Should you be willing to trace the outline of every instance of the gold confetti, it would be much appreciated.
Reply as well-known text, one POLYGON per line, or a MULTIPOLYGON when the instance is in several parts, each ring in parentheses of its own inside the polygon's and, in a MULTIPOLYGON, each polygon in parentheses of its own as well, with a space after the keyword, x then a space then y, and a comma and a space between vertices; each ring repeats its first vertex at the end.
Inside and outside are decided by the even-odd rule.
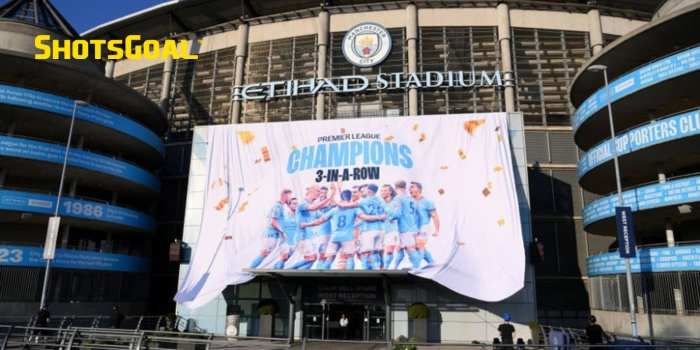
POLYGON ((271 159, 269 151, 267 147, 265 146, 262 147, 263 158, 265 162, 269 162, 271 159))
POLYGON ((246 195, 249 196, 250 196, 258 190, 258 188, 255 189, 251 192, 246 195))
POLYGON ((479 119, 481 120, 470 121, 466 121, 464 124, 465 131, 466 131, 471 135, 472 135, 475 129, 485 123, 485 119, 479 119))
POLYGON ((467 243, 463 242, 457 242, 457 245, 462 246, 463 246, 467 243))
POLYGON ((503 139, 502 135, 498 135, 498 139, 500 143, 501 141, 502 143, 503 139))
POLYGON ((424 133, 421 133, 421 138, 420 136, 419 142, 423 142, 425 140, 426 136, 424 133))
POLYGON ((223 186, 224 184, 228 185, 228 183, 221 178, 218 178, 216 181, 215 179, 211 186, 211 189, 214 189, 216 186, 218 181, 219 186, 223 186))
POLYGON ((445 193, 444 188, 443 190, 442 188, 438 190, 439 194, 442 195, 445 193))
POLYGON ((494 172, 499 172, 503 170, 502 167, 498 166, 494 168, 494 172))
POLYGON ((293 145, 292 144, 292 148, 291 146, 292 150, 297 150, 297 146, 293 145))
POLYGON ((448 169, 448 166, 442 166, 441 165, 440 170, 444 170, 448 169))
POLYGON ((485 196, 483 197, 488 197, 490 194, 490 192, 488 188, 484 188, 482 191, 482 194, 485 196))
POLYGON ((466 159, 466 154, 462 151, 464 150, 459 149, 457 152, 458 154, 463 160, 466 159))
POLYGON ((497 132, 500 130, 500 126, 497 126, 495 129, 496 133, 497 132))
POLYGON ((419 124, 414 124, 413 129, 414 131, 418 130, 419 126, 419 124))
POLYGON ((262 159, 260 158, 259 158, 255 160, 255 164, 256 164, 260 163, 262 159))
POLYGON ((341 133, 345 133, 346 132, 345 128, 341 128, 340 131, 341 129, 341 133))
POLYGON ((248 144, 252 142, 255 138, 255 134, 251 131, 238 131, 238 136, 244 144, 248 144))
POLYGON ((234 238, 232 236, 228 235, 226 237, 225 235, 225 240, 231 240, 234 238))
POLYGON ((215 208, 218 211, 222 210, 225 205, 228 204, 229 200, 229 198, 227 197, 223 199, 222 199, 215 208))
POLYGON ((394 139, 394 137, 390 135, 391 136, 389 136, 385 138, 384 137, 384 141, 390 141, 394 139))
POLYGON ((498 219, 498 225, 501 226, 505 225, 505 223, 504 219, 500 219, 499 221, 498 219))
POLYGON ((248 201, 247 201, 243 203, 242 203, 239 208, 238 211, 239 213, 244 211, 247 205, 248 205, 248 201))
POLYGON ((489 190, 490 189, 492 188, 492 183, 490 182, 489 181, 487 186, 489 190))

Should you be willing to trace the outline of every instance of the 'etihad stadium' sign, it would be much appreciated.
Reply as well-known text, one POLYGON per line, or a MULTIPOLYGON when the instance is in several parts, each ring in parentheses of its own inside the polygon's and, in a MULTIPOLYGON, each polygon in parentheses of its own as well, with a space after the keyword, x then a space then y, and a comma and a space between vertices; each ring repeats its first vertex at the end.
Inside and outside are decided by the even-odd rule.
POLYGON ((406 75, 400 72, 394 73, 381 73, 373 77, 372 83, 368 77, 357 75, 343 76, 335 78, 312 79, 300 79, 249 84, 240 88, 240 93, 234 93, 235 100, 258 100, 300 96, 305 95, 314 95, 326 91, 338 93, 355 93, 367 90, 371 85, 378 90, 420 88, 464 87, 462 88, 501 86, 503 85, 500 71, 496 70, 491 73, 484 71, 478 72, 474 70, 470 71, 445 72, 431 71, 421 73, 414 72, 406 75))

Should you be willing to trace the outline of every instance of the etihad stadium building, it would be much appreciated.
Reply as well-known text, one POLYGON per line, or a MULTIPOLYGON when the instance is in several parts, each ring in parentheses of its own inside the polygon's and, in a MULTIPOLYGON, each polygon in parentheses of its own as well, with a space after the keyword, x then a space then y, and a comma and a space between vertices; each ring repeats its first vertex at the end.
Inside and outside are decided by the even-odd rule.
POLYGON ((81 37, 49 1, 11 0, 0 5, 0 320, 25 324, 30 317, 35 316, 42 300, 48 304, 52 313, 57 316, 108 314, 116 304, 128 315, 146 314, 147 310, 151 265, 150 243, 155 230, 155 206, 160 190, 160 183, 156 171, 161 168, 165 149, 162 137, 167 125, 165 115, 160 108, 146 97, 104 75, 104 64, 97 60, 38 60, 33 56, 40 52, 34 45, 36 35, 47 35, 56 40, 74 40, 81 37), (55 252, 49 271, 43 256, 46 245, 53 245, 47 238, 49 219, 55 215, 61 218, 54 238, 55 252))
MULTIPOLYGON (((614 188, 601 187, 615 177, 611 170, 581 188, 577 168, 585 150, 605 136, 588 139, 578 131, 574 142, 574 111, 582 99, 568 93, 583 66, 615 40, 648 25, 663 0, 585 1, 472 0, 444 1, 326 1, 320 4, 308 1, 243 1, 240 5, 221 0, 196 1, 171 1, 94 28, 82 35, 87 39, 120 39, 136 34, 145 39, 188 39, 187 52, 199 55, 197 60, 123 60, 106 62, 106 74, 159 104, 167 114, 165 166, 160 175, 162 186, 154 256, 165 255, 174 239, 182 240, 180 271, 165 267, 153 271, 153 310, 168 310, 170 298, 184 279, 199 238, 205 188, 208 127, 212 125, 332 120, 347 118, 398 118, 409 116, 509 112, 510 132, 527 261, 524 289, 502 302, 488 303, 463 297, 431 281, 405 275, 335 275, 261 273, 252 282, 229 287, 211 303, 194 309, 178 307, 178 313, 210 332, 225 333, 231 324, 227 315, 238 314, 237 334, 258 336, 265 327, 256 307, 265 299, 274 299, 281 307, 272 335, 280 337, 334 338, 338 336, 338 312, 350 313, 357 324, 356 339, 373 340, 412 335, 406 309, 413 302, 425 302, 430 309, 427 339, 431 341, 493 340, 504 313, 511 313, 519 338, 530 339, 530 322, 571 327, 584 327, 591 308, 609 310, 593 299, 586 264, 588 256, 614 247, 615 237, 587 227, 581 211, 614 188), (392 44, 380 63, 357 59, 361 55, 343 42, 359 26, 373 31, 392 44), (326 300, 314 292, 330 286, 373 291, 372 301, 326 300)), ((594 81, 587 84, 599 89, 602 77, 585 75, 594 81)), ((602 126, 592 130, 604 135, 602 126)))

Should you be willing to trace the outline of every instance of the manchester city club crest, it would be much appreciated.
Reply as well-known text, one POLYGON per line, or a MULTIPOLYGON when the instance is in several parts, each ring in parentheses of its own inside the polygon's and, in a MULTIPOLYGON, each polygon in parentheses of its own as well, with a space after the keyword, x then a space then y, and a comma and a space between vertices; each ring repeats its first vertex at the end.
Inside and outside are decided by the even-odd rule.
POLYGON ((392 41, 390 34, 383 26, 375 23, 361 23, 351 28, 346 34, 343 40, 343 53, 347 60, 354 65, 360 67, 372 67, 377 65, 387 58, 391 51, 392 41))

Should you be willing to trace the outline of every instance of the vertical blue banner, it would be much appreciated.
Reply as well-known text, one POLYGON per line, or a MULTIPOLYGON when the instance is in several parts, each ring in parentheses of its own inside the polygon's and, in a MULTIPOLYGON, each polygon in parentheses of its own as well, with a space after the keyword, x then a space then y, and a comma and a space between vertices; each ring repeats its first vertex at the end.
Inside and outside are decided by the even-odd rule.
POLYGON ((615 210, 616 214, 617 228, 618 240, 620 248, 619 251, 621 258, 632 258, 636 257, 636 241, 634 231, 634 227, 631 207, 616 207, 615 210))

